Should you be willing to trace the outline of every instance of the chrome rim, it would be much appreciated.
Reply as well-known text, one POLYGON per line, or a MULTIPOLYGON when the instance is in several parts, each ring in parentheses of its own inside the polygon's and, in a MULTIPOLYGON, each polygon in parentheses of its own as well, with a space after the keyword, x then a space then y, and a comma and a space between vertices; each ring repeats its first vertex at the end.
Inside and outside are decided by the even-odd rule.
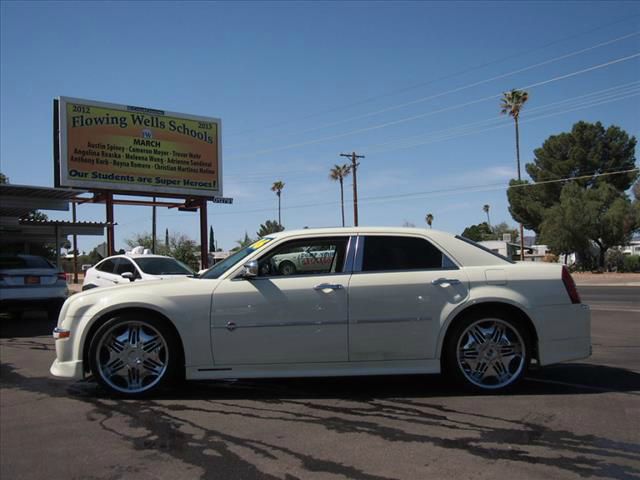
POLYGON ((139 393, 151 389, 161 380, 166 371, 169 357, 167 343, 160 332, 148 324, 140 322, 129 322, 122 324, 116 325, 102 335, 96 351, 96 357, 99 374, 102 378, 111 388, 124 393, 139 393))
POLYGON ((498 389, 508 385, 518 378, 525 365, 525 344, 517 329, 505 321, 498 319, 484 319, 475 322, 465 329, 459 339, 457 346, 457 359, 459 368, 468 381, 477 386, 486 389, 498 389))

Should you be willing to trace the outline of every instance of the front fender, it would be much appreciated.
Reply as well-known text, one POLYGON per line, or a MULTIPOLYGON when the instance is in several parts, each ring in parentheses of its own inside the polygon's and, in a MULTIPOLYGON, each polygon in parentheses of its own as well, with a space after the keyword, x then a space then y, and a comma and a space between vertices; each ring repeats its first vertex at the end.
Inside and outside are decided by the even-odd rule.
MULTIPOLYGON (((72 331, 72 337, 61 341, 71 343, 57 353, 60 361, 82 360, 89 333, 95 325, 122 311, 133 309, 141 309, 154 312, 168 319, 176 329, 184 348, 186 366, 207 366, 213 363, 210 335, 210 319, 211 297, 216 280, 186 279, 188 282, 143 282, 137 285, 129 285, 104 289, 97 289, 74 295, 75 299, 65 306, 61 315, 59 327, 72 331)), ((58 340, 55 346, 58 352, 58 344, 58 340)))

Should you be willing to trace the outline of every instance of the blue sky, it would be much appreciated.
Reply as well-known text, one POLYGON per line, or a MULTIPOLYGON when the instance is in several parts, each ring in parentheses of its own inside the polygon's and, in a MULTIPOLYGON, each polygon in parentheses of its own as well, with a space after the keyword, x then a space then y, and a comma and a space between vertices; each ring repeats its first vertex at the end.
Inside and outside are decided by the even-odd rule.
MULTIPOLYGON (((521 153, 523 164, 532 160, 534 150, 550 135, 566 131, 579 119, 614 124, 637 136, 640 132, 640 56, 640 2, 284 2, 230 3, 176 2, 156 3, 4 2, 0 3, 0 169, 13 183, 53 186, 52 99, 62 95, 221 118, 225 196, 234 197, 234 205, 209 205, 209 223, 214 227, 219 246, 230 249, 247 231, 251 237, 265 220, 277 218, 277 198, 269 188, 276 179, 284 181, 282 220, 287 228, 340 225, 339 186, 327 178, 330 167, 346 160, 338 154, 354 151, 365 155, 358 173, 360 224, 400 226, 406 221, 423 227, 426 213, 434 214, 434 227, 459 234, 466 226, 484 221, 483 204, 491 205, 491 222, 512 222, 503 186, 516 175, 513 121, 499 115, 499 95, 507 89, 529 87, 530 99, 522 114, 521 153)), ((136 232, 151 232, 151 208, 118 206, 116 210, 116 248, 136 232)), ((198 240, 198 214, 158 209, 158 231, 180 232, 198 240)), ((105 221, 104 205, 79 206, 81 220, 105 221)), ((346 222, 352 223, 350 179, 346 183, 346 222)), ((103 240, 97 236, 80 239, 80 250, 87 250, 103 240)), ((52 218, 69 219, 71 214, 48 212, 52 218)))

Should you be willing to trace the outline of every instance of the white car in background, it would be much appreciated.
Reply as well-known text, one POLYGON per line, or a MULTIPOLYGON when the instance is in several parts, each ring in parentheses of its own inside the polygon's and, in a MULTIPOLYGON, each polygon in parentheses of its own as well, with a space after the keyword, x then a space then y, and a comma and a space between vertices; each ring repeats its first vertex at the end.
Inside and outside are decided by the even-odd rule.
POLYGON ((129 284, 136 281, 161 280, 183 276, 195 275, 193 271, 183 263, 171 257, 146 253, 141 249, 135 249, 130 253, 108 257, 100 261, 97 265, 86 270, 82 287, 83 291, 99 287, 112 286, 122 284, 129 284))
POLYGON ((569 271, 560 264, 516 263, 459 236, 427 229, 355 227, 278 232, 245 247, 197 277, 186 277, 160 282, 144 282, 74 295, 63 306, 55 332, 56 358, 50 369, 52 375, 79 380, 90 374, 104 387, 126 397, 143 396, 182 378, 203 380, 208 379, 444 373, 467 387, 487 393, 512 387, 525 375, 530 364, 541 366, 589 357, 591 346, 589 306, 582 304, 569 271), (292 255, 308 252, 330 252, 330 259, 318 263, 311 272, 300 270, 285 275, 272 265, 292 255))

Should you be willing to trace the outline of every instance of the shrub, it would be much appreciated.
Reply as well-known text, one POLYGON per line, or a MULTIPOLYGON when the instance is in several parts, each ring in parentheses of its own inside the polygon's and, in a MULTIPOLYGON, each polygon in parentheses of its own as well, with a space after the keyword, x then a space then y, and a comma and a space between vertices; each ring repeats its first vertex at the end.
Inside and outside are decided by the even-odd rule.
POLYGON ((636 255, 630 255, 624 257, 623 266, 623 270, 621 271, 628 272, 640 272, 640 256, 636 255))

